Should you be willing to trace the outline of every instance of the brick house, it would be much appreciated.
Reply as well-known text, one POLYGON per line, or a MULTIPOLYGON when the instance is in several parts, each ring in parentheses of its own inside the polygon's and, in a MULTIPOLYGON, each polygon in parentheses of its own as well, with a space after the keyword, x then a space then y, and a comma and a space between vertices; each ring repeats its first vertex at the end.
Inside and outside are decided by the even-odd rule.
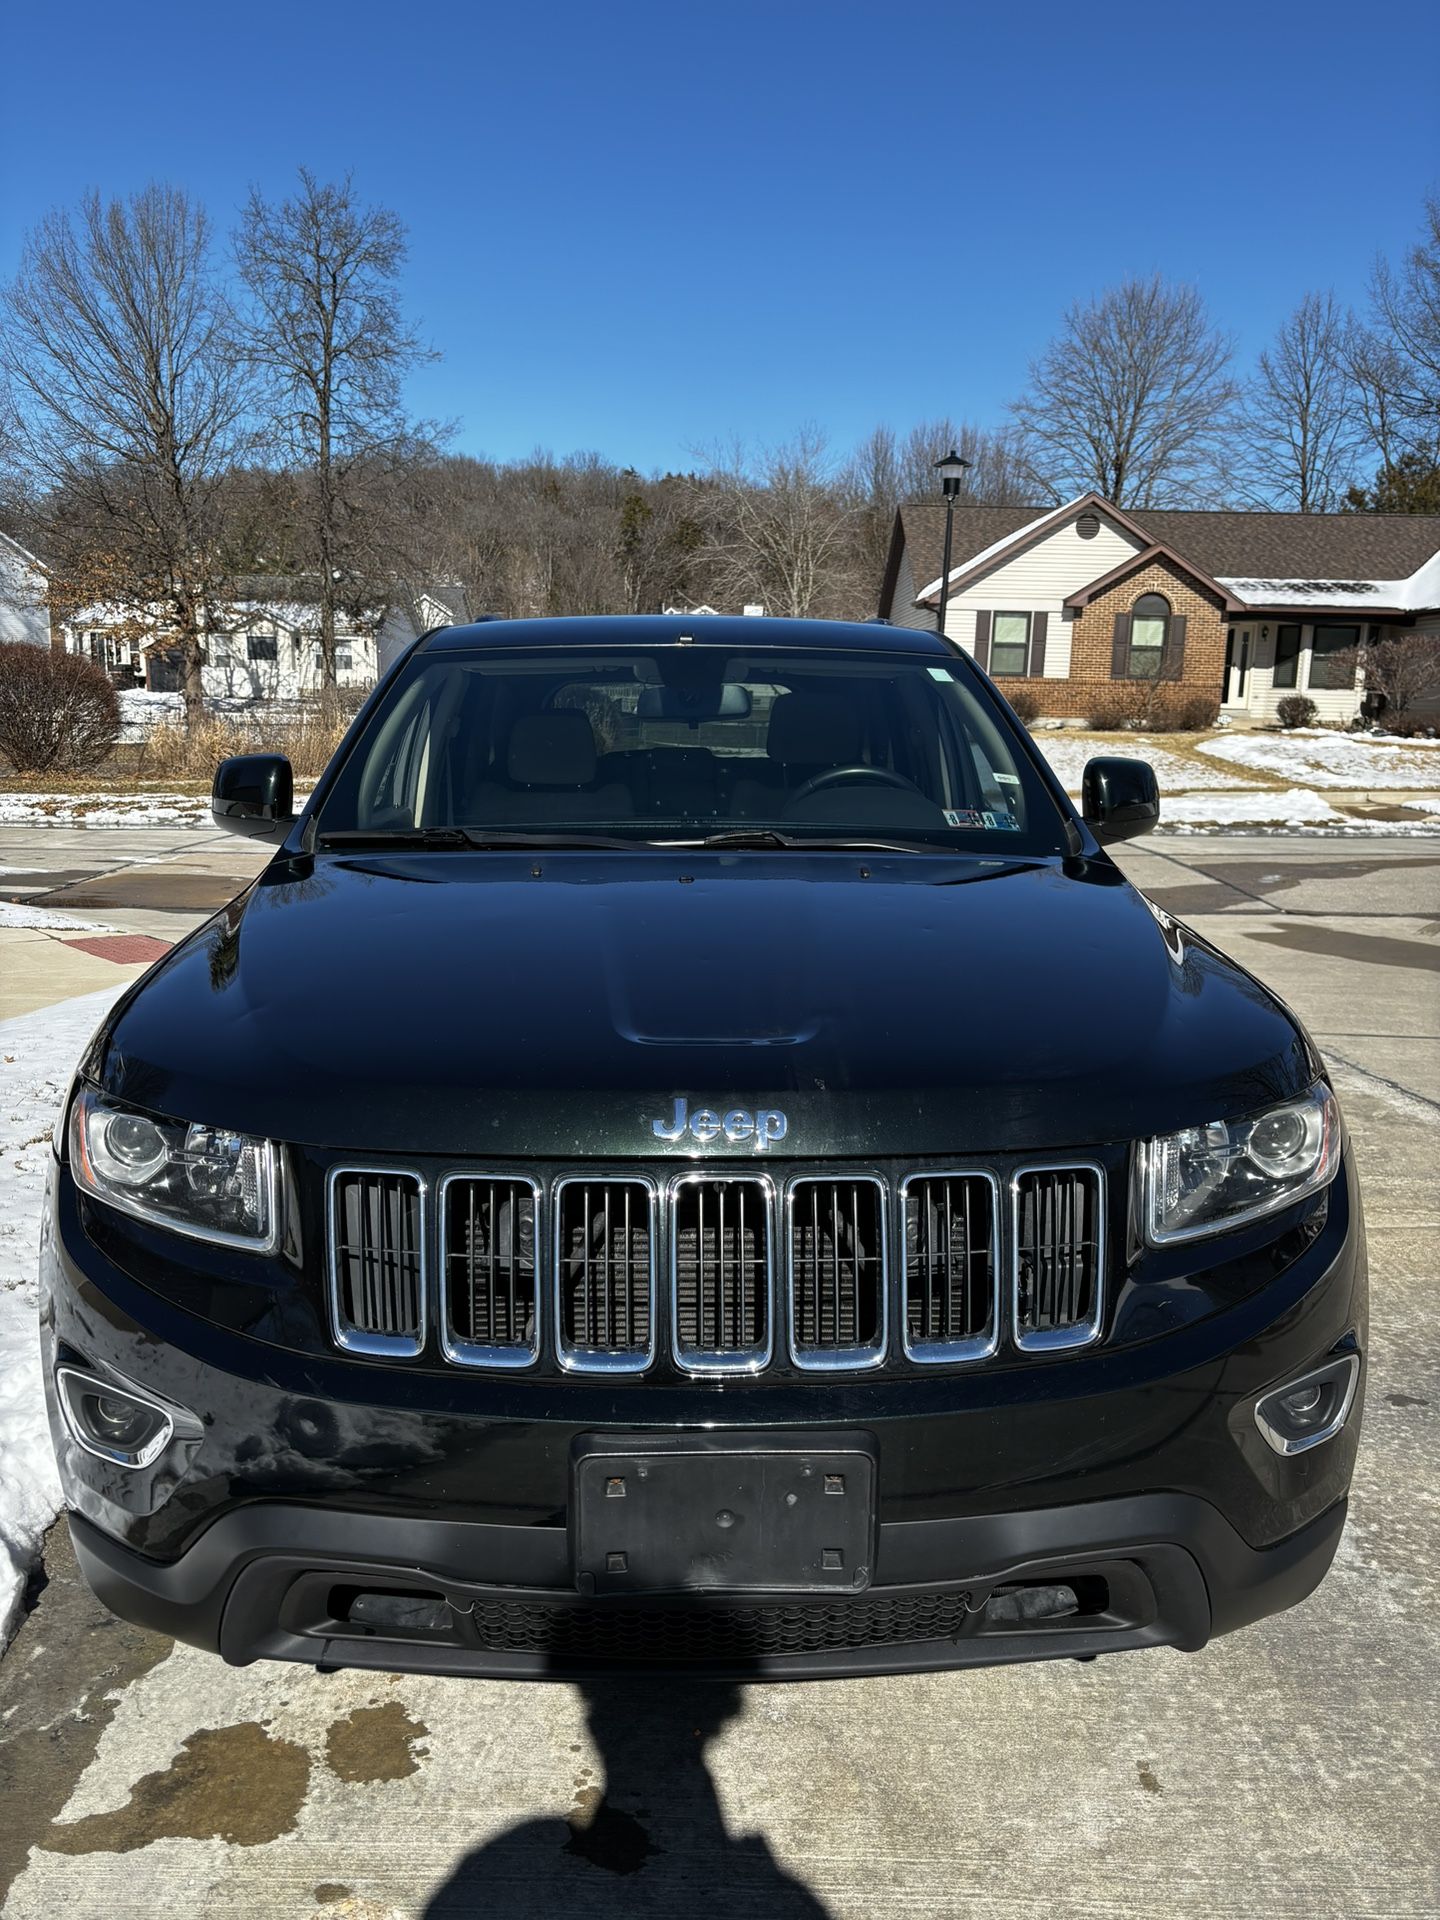
MULTIPOLYGON (((1415 629, 1440 632, 1440 516, 1119 509, 1092 492, 1055 509, 961 506, 955 512, 945 630, 1006 688, 1030 693, 1042 717, 1083 720, 1148 693, 1152 709, 1197 710, 1207 698, 1236 722, 1272 720, 1278 701, 1293 691, 1314 700, 1321 720, 1347 721, 1360 712, 1365 688, 1345 657, 1346 650, 1415 629)), ((943 504, 903 505, 896 517, 878 611, 900 625, 936 627, 946 518, 943 504)))

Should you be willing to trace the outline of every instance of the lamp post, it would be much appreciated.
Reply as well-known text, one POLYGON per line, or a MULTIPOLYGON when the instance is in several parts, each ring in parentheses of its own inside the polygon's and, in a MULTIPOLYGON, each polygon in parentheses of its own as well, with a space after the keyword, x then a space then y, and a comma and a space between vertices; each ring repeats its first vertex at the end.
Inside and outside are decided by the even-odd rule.
POLYGON ((939 613, 939 633, 944 637, 951 564, 954 504, 961 486, 964 473, 973 465, 953 448, 934 464, 934 469, 940 476, 946 509, 946 516, 939 613))

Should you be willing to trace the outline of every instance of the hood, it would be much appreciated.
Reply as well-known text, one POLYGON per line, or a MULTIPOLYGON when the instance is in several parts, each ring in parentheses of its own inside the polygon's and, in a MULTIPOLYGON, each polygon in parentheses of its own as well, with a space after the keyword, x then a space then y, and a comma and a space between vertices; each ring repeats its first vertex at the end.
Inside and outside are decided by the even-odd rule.
POLYGON ((277 860, 245 895, 174 951, 119 1006, 88 1065, 109 1091, 152 1110, 343 1151, 563 1158, 693 1156, 693 1136, 667 1142, 652 1130, 676 1108, 784 1112, 784 1145, 717 1139, 705 1154, 816 1156, 1042 1151, 1098 1145, 1249 1110, 1307 1085, 1316 1068, 1304 1036, 1279 1002, 1240 967, 1147 904, 1107 859, 1078 863, 793 852, 684 854, 652 852, 334 854, 277 860))

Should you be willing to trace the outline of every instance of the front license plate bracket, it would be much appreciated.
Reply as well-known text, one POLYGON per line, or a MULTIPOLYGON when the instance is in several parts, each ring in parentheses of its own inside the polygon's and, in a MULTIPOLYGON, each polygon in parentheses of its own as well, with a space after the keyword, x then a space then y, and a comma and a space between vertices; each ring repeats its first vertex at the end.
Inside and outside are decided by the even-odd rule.
POLYGON ((572 1450, 571 1557, 577 1589, 591 1595, 681 1593, 857 1594, 869 1586, 874 1565, 877 1472, 875 1445, 869 1434, 831 1434, 821 1436, 693 1434, 581 1436, 572 1450))

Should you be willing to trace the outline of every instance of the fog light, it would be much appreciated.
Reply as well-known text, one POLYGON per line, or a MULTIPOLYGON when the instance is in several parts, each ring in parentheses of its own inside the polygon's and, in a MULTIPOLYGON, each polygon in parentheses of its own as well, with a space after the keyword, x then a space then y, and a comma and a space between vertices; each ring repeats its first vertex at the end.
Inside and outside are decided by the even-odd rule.
POLYGON ((1360 1364, 1358 1355, 1349 1353, 1333 1358, 1323 1366, 1261 1397, 1255 1408, 1256 1423, 1263 1438, 1279 1454, 1292 1456, 1330 1439, 1342 1429, 1348 1417, 1358 1382, 1360 1364))
POLYGON ((95 1457, 133 1470, 152 1465, 170 1442, 176 1427, 168 1410, 133 1390, 124 1389, 109 1381, 62 1364, 56 1371, 57 1397, 66 1428, 78 1446, 95 1457))

